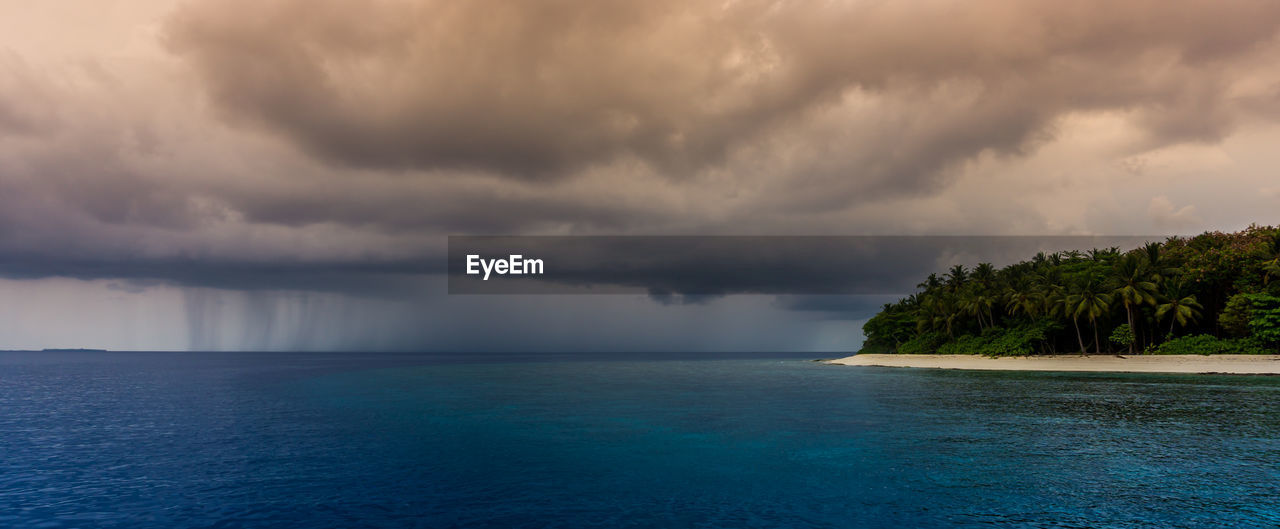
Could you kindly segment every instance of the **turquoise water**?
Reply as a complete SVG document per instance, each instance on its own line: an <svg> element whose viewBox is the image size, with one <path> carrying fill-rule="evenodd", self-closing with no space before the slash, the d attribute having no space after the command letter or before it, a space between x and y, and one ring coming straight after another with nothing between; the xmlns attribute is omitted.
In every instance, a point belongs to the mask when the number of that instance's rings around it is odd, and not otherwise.
<svg viewBox="0 0 1280 529"><path fill-rule="evenodd" d="M796 358L713 358L665 356L135 353L0 353L0 527L1126 527L1277 527L1280 519L1280 378L971 372L828 366Z"/></svg>

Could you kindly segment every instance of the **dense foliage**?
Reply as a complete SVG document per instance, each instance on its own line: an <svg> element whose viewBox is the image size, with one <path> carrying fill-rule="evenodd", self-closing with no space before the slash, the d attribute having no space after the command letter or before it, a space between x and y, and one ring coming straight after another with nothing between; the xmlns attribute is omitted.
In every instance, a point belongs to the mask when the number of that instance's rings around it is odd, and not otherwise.
<svg viewBox="0 0 1280 529"><path fill-rule="evenodd" d="M958 265L942 276L932 274L918 286L918 292L887 306L865 324L863 353L911 353L1021 355L1076 351L1082 354L1105 352L1169 354L1249 354L1280 353L1280 228L1252 226L1238 233L1209 232L1191 238L1175 237L1125 252L1117 248L1038 254L1031 259L998 269L985 262L970 270Z"/></svg>

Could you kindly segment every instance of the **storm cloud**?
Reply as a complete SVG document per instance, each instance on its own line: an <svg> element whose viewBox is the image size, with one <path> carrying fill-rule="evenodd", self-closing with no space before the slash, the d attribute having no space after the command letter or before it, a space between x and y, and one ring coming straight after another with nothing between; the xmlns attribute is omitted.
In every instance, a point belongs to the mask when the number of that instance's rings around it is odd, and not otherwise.
<svg viewBox="0 0 1280 529"><path fill-rule="evenodd" d="M140 313L187 314L191 347L316 346L285 327L308 314L343 315L345 310L302 300L359 298L370 307L416 300L433 331L407 317L371 341L408 348L424 340L464 345L486 332L457 313L482 318L502 303L466 310L441 302L446 235L1096 235L1178 233L1280 223L1274 171L1280 119L1280 4L1265 1L965 2L582 1L280 0L138 0L118 3L60 0L0 7L0 282L6 295L73 305L81 288L108 306L129 298ZM667 304L626 305L659 321L720 311L726 303L699 297L697 273L669 280ZM842 313L832 299L796 298L754 306L751 313ZM232 325L200 322L245 321L244 337L216 339ZM533 311L549 319L556 304L539 296ZM929 266L898 268L904 286ZM163 300L186 310L161 310L136 300ZM227 308L261 317L214 317ZM529 320L527 337L551 327ZM810 281L804 292L822 291L822 281Z"/></svg>
<svg viewBox="0 0 1280 529"><path fill-rule="evenodd" d="M863 190L879 187L919 192L950 166L985 152L1020 156L1052 135L1055 118L1077 111L1129 111L1154 143L1216 140L1231 132L1244 111L1275 104L1275 86L1241 94L1236 82L1271 61L1280 22L1280 6L1269 2L949 2L837 2L806 5L767 1L624 2L382 1L369 5L327 0L194 2L174 14L168 31L170 49L189 62L228 121L271 131L319 158L359 167L397 170L473 168L523 180L568 177L587 167L635 157L670 178L687 178L710 167L725 167L734 156L776 156L815 140L831 151L786 169L792 178L859 181Z"/></svg>
<svg viewBox="0 0 1280 529"><path fill-rule="evenodd" d="M701 302L713 297L735 294L811 295L889 295L913 292L925 277L958 265L972 267L984 262L1000 267L1026 260L1038 253L1047 254L1088 248L1129 250L1166 239L1158 236L981 237L823 236L570 236L538 236L528 237L461 236L448 238L449 294L610 294L646 292L663 303L678 301ZM524 270L515 275L481 270L494 262L520 258L520 267L529 268L523 259L537 259L536 271Z"/></svg>

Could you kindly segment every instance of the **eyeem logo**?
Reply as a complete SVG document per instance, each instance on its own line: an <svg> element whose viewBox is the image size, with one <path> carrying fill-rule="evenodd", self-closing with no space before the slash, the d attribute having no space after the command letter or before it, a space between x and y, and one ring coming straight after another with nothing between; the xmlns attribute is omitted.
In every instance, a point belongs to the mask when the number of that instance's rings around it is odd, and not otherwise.
<svg viewBox="0 0 1280 529"><path fill-rule="evenodd" d="M544 264L542 259L525 259L521 254L512 254L506 258L484 259L474 254L468 254L466 262L466 275L480 275L483 271L483 280L488 280L492 272L501 275L540 275L544 273Z"/></svg>

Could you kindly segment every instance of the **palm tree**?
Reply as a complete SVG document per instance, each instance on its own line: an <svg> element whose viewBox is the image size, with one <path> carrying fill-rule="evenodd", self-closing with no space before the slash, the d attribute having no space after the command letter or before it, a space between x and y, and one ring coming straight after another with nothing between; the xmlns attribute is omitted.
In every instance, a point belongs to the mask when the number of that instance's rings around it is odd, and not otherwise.
<svg viewBox="0 0 1280 529"><path fill-rule="evenodd" d="M1048 259L1047 255L1042 251L1040 251L1032 258L1031 262L1034 267L1038 267L1046 263Z"/></svg>
<svg viewBox="0 0 1280 529"><path fill-rule="evenodd" d="M1097 322L1097 318L1107 313L1112 302L1112 295L1108 293L1093 280L1089 280L1078 283L1074 291L1068 298L1068 307L1074 320L1083 315L1088 319L1093 328L1095 336L1095 352L1101 353L1099 332Z"/></svg>
<svg viewBox="0 0 1280 529"><path fill-rule="evenodd" d="M1272 277L1280 277L1280 259L1265 262L1263 269L1264 273L1264 286L1269 284Z"/></svg>
<svg viewBox="0 0 1280 529"><path fill-rule="evenodd" d="M924 282L917 285L917 287L927 292L937 289L942 283L936 273L931 273Z"/></svg>
<svg viewBox="0 0 1280 529"><path fill-rule="evenodd" d="M993 326L994 320L991 314L991 309L996 300L986 292L980 285L974 285L973 287L965 290L960 301L960 308L969 314L975 316L979 324L980 331L986 328L985 322ZM984 320L984 315L988 318Z"/></svg>
<svg viewBox="0 0 1280 529"><path fill-rule="evenodd" d="M1141 252L1145 259L1146 266L1152 275L1154 281L1159 282L1169 275L1170 270L1166 267L1162 257L1161 251L1162 245L1158 242L1148 242L1142 247Z"/></svg>
<svg viewBox="0 0 1280 529"><path fill-rule="evenodd" d="M1195 295L1185 293L1185 285L1180 282L1173 285L1166 291L1164 302L1158 305L1155 314L1158 321L1169 315L1171 321L1169 334L1172 335L1174 328L1174 324L1184 327L1198 320L1204 307L1198 303Z"/></svg>
<svg viewBox="0 0 1280 529"><path fill-rule="evenodd" d="M1080 348L1080 355L1087 355L1077 317L1072 309L1072 296L1067 293L1061 286L1056 285L1052 285L1047 296L1047 304L1050 308L1049 310L1050 314L1056 317L1065 317L1070 319L1073 324Z"/></svg>
<svg viewBox="0 0 1280 529"><path fill-rule="evenodd" d="M1137 334L1134 316L1134 307L1144 305L1154 305L1156 301L1157 285L1149 280L1150 276L1137 255L1128 253L1117 265L1114 278L1115 284L1114 294L1119 297L1125 308L1130 331ZM1135 353L1135 345L1132 340L1129 345L1130 354Z"/></svg>
<svg viewBox="0 0 1280 529"><path fill-rule="evenodd" d="M1267 256L1272 258L1264 262L1263 266L1264 278L1264 286L1269 284L1270 279L1274 276L1280 278L1280 233L1276 233L1272 237L1267 246L1266 251Z"/></svg>
<svg viewBox="0 0 1280 529"><path fill-rule="evenodd" d="M991 263L980 263L969 276L970 286L965 293L962 303L962 308L978 318L980 330L988 326L994 326L995 322L991 309L997 301L994 290L995 283L997 279L995 269Z"/></svg>
<svg viewBox="0 0 1280 529"><path fill-rule="evenodd" d="M1162 289L1166 281L1176 275L1179 271L1170 265L1162 252L1163 244L1159 242L1148 242L1142 247L1141 252L1144 258L1144 263L1150 276L1150 280L1156 285L1158 289ZM1148 331L1147 343L1155 343L1157 336L1156 325L1151 325Z"/></svg>
<svg viewBox="0 0 1280 529"><path fill-rule="evenodd" d="M1147 259L1149 265L1154 266L1159 263L1161 250L1162 246L1161 243L1152 241L1145 243L1141 249L1142 252Z"/></svg>
<svg viewBox="0 0 1280 529"><path fill-rule="evenodd" d="M1063 271L1061 267L1048 268L1044 273L1033 276L1033 279L1042 289L1047 290L1067 284L1063 276Z"/></svg>
<svg viewBox="0 0 1280 529"><path fill-rule="evenodd" d="M949 271L946 282L948 289L953 293L958 292L965 283L968 278L968 273L963 265L955 265Z"/></svg>
<svg viewBox="0 0 1280 529"><path fill-rule="evenodd" d="M1023 276L1015 284L1007 288L1005 292L1006 305L1006 311L1011 317L1020 314L1030 317L1037 315L1045 302L1045 296L1038 291L1033 280Z"/></svg>
<svg viewBox="0 0 1280 529"><path fill-rule="evenodd" d="M1089 259L1096 262L1116 257L1119 253L1119 248L1115 246L1103 249L1093 248L1088 253Z"/></svg>
<svg viewBox="0 0 1280 529"><path fill-rule="evenodd" d="M996 277L995 270L992 264L983 262L979 264L974 270L971 276L972 279L984 288L990 288L995 281Z"/></svg>
<svg viewBox="0 0 1280 529"><path fill-rule="evenodd" d="M917 316L917 330L922 331L926 328L935 329L944 328L949 338L953 336L953 324L957 314L949 297L926 296L922 299Z"/></svg>

